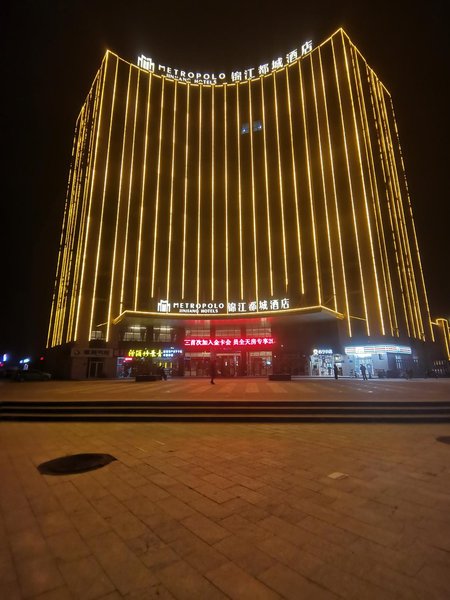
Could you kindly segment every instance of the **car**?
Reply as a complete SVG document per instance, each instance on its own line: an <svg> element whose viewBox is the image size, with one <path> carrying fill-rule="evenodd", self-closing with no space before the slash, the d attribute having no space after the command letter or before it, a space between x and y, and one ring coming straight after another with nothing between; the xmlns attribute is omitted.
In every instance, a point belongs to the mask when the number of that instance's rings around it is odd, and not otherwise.
<svg viewBox="0 0 450 600"><path fill-rule="evenodd" d="M37 369L30 369L26 370L19 370L15 376L15 380L20 382L27 381L47 381L51 379L51 374L46 372L41 371Z"/></svg>

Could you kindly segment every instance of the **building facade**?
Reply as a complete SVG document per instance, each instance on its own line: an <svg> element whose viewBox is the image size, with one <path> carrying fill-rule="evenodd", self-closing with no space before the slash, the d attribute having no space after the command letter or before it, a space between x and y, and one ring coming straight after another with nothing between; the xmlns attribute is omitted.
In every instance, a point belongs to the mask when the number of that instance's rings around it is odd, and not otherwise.
<svg viewBox="0 0 450 600"><path fill-rule="evenodd" d="M251 71L233 73L231 82L165 67L158 69L150 58L133 65L108 50L77 119L47 345L68 377L102 376L124 377L152 370L162 363L176 375L206 375L213 359L221 375L267 375L278 371L329 376L335 363L343 375L357 374L360 363L366 364L372 376L424 368L435 338L430 313L393 105L389 93L343 30L316 47L310 45Z"/></svg>

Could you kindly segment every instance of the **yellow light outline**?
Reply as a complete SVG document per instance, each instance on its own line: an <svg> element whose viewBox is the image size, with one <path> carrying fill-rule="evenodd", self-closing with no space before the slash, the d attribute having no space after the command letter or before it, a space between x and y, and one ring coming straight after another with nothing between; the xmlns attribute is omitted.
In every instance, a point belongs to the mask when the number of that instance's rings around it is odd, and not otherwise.
<svg viewBox="0 0 450 600"><path fill-rule="evenodd" d="M276 81L276 75L277 71L273 71L273 78L274 91L275 111L276 134L277 144L278 169L279 181L280 205L282 228L283 252L285 279L285 290L287 293L289 282L288 276L287 261L286 232L285 224L284 205L284 199L282 177L281 154L280 146L279 129L278 99Z"/></svg>
<svg viewBox="0 0 450 600"><path fill-rule="evenodd" d="M240 162L241 164L240 136L241 135L240 128L239 94L239 83L236 86L236 95L237 117L237 145L238 153L237 151L238 173L238 194L239 216L239 236L240 258L240 291L241 299L243 299L243 255L242 232L242 200L241 177Z"/></svg>
<svg viewBox="0 0 450 600"><path fill-rule="evenodd" d="M313 192L312 184L310 158L309 138L308 134L305 102L302 71L300 60L298 63L301 97L302 114L304 133L305 151L307 158L307 164L308 186L310 202L313 237L313 241L315 260L316 280L318 296L318 304L322 305L322 293L320 275L320 270L318 254L317 238Z"/></svg>
<svg viewBox="0 0 450 600"><path fill-rule="evenodd" d="M438 326L443 328L442 329L447 356L447 360L450 360L450 336L449 323L447 319L443 318L436 318L436 322ZM442 327L440 324L441 321L442 325Z"/></svg>
<svg viewBox="0 0 450 600"><path fill-rule="evenodd" d="M253 116L252 107L251 84L251 80L248 81L249 99L249 115L250 153L251 173L252 195L252 206L253 228L254 263L255 267L255 298L258 306L259 295L258 278L257 248L256 210L255 184L254 169L254 155L253 132Z"/></svg>
<svg viewBox="0 0 450 600"><path fill-rule="evenodd" d="M211 86L211 297L214 301L214 230L215 226L214 219L214 163L215 156L214 154L215 132L214 127L215 123L214 116L214 86Z"/></svg>
<svg viewBox="0 0 450 600"><path fill-rule="evenodd" d="M224 163L225 167L224 172L225 207L225 223L226 245L225 249L226 255L226 296L227 306L228 308L229 294L229 246L228 213L228 158L227 135L227 85L224 85Z"/></svg>
<svg viewBox="0 0 450 600"><path fill-rule="evenodd" d="M264 158L265 186L266 205L267 221L268 247L269 253L269 264L270 286L270 291L272 297L274 295L273 282L273 270L272 249L271 232L270 209L269 196L268 175L267 152L266 125L264 90L264 78L260 77L261 87L262 108L263 130Z"/></svg>
<svg viewBox="0 0 450 600"><path fill-rule="evenodd" d="M350 71L348 62L347 51L343 31L341 35L347 75L347 79L352 109L358 160L360 171L367 225L369 234L369 238L370 250L378 303L378 309L382 335L385 335L385 330L380 291L373 243L373 239L367 195L362 159L361 149L358 130L358 126L351 82Z"/></svg>
<svg viewBox="0 0 450 600"><path fill-rule="evenodd" d="M137 119L139 99L140 78L141 70L138 69L136 84L133 132L130 167L130 174L128 190L127 215L126 224L124 246L124 253L122 275L121 293L120 295L119 312L123 311L125 285L125 276L127 264L128 246L129 222L130 215L131 197L133 180L134 164L135 143Z"/></svg>
<svg viewBox="0 0 450 600"><path fill-rule="evenodd" d="M155 203L154 231L153 234L153 247L152 270L151 288L150 293L152 299L154 296L154 284L155 276L156 254L157 237L158 227L159 202L160 188L161 159L162 139L162 135L164 111L164 86L165 78L162 78L161 96L160 117L159 127L158 156L157 177L157 181Z"/></svg>
<svg viewBox="0 0 450 600"><path fill-rule="evenodd" d="M349 305L347 285L345 265L342 240L338 201L336 184L334 166L334 159L333 150L328 112L327 94L326 89L320 47L319 47L318 51L321 75L322 87L327 129L327 135L329 151L331 171L333 184L333 193L336 216L336 224L338 233L339 247L341 259L342 276L343 278L345 306L349 339L352 337L352 330Z"/></svg>
<svg viewBox="0 0 450 600"><path fill-rule="evenodd" d="M181 295L184 300L185 294L185 282L186 260L186 239L187 217L187 205L188 173L189 142L189 116L190 94L190 85L187 85L187 95L186 118L186 136L185 151L184 194L184 204L183 227L183 245L182 262L183 266L182 275L182 288Z"/></svg>
<svg viewBox="0 0 450 600"><path fill-rule="evenodd" d="M201 222L201 165L202 141L202 86L199 86L199 140L198 163L198 203L197 226L197 283L196 300L199 304L200 288L200 263L201 241L201 230L200 226Z"/></svg>
<svg viewBox="0 0 450 600"><path fill-rule="evenodd" d="M312 51L309 55L311 68L313 93L315 110L317 132L318 138L319 153L321 170L321 174L323 194L323 201L325 212L326 228L327 232L329 256L331 270L332 288L333 294L334 310L337 310L337 303L336 288L334 272L334 263L332 250L329 218L328 209L328 198L323 159L322 143L321 139L322 135L320 125L319 112L318 107L313 58L313 54Z"/></svg>
<svg viewBox="0 0 450 600"><path fill-rule="evenodd" d="M110 295L108 309L108 314L106 330L106 342L110 341L109 340L110 325L112 306L115 276L116 256L117 247L118 230L120 214L120 210L122 195L122 188L124 164L125 149L127 134L127 124L131 77L132 70L129 64L129 69L127 91L126 103L124 121L123 138L121 158L121 162L117 203L116 219L114 241L114 248L111 275Z"/></svg>
<svg viewBox="0 0 450 600"><path fill-rule="evenodd" d="M303 261L301 239L301 234L299 213L298 196L296 169L296 164L294 144L291 102L289 75L289 69L286 67L286 81L287 93L288 109L291 147L292 169L295 208L297 232L297 242L299 262L300 284L300 290L303 295L305 292L304 282ZM266 166L266 187L267 185L267 164ZM266 198L268 197L268 193L266 190Z"/></svg>
<svg viewBox="0 0 450 600"><path fill-rule="evenodd" d="M170 192L169 215L169 229L168 252L167 279L167 287L166 298L170 298L170 286L171 264L172 238L173 207L174 183L174 170L175 158L176 136L176 122L177 100L177 94L178 84L176 80L174 80L174 97L173 120L172 145L171 168L171 183Z"/></svg>
<svg viewBox="0 0 450 600"><path fill-rule="evenodd" d="M355 239L356 243L359 266L364 309L366 324L366 331L368 336L370 336L370 327L365 292L364 280L362 267L358 233L355 210L351 172L349 161L345 123L343 112L337 65L333 39L331 39L334 67L337 86L343 136L347 169L351 203L352 207L352 212L355 234ZM353 315L352 318L356 318Z"/></svg>

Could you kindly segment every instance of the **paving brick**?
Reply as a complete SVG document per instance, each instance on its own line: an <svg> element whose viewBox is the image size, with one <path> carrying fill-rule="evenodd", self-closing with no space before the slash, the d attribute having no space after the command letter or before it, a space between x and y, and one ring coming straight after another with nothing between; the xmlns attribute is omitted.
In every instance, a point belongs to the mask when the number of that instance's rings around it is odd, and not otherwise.
<svg viewBox="0 0 450 600"><path fill-rule="evenodd" d="M24 598L35 596L54 589L63 586L64 582L54 560L47 557L36 557L22 560L17 564L18 580Z"/></svg>
<svg viewBox="0 0 450 600"><path fill-rule="evenodd" d="M205 577L199 573L185 561L179 560L158 571L158 577L169 591L179 600L225 600L230 597L223 593Z"/></svg>
<svg viewBox="0 0 450 600"><path fill-rule="evenodd" d="M199 514L199 515L190 516L182 521L184 526L200 538L209 543L212 544L230 535L230 532L206 517Z"/></svg>
<svg viewBox="0 0 450 600"><path fill-rule="evenodd" d="M114 586L93 556L80 558L69 563L64 563L59 566L60 570L69 589L75 598L82 600L92 600L97 598L102 595L114 591Z"/></svg>
<svg viewBox="0 0 450 600"><path fill-rule="evenodd" d="M281 598L278 594L236 565L232 562L228 562L218 568L207 573L206 576L210 580L230 598L238 600L275 600Z"/></svg>
<svg viewBox="0 0 450 600"><path fill-rule="evenodd" d="M90 554L90 550L77 531L73 529L55 534L46 538L46 541L50 549L53 556L60 561L72 561Z"/></svg>
<svg viewBox="0 0 450 600"><path fill-rule="evenodd" d="M213 545L217 550L231 561L251 575L256 576L261 572L268 569L273 563L272 557L262 551L252 543L235 535L232 535Z"/></svg>
<svg viewBox="0 0 450 600"><path fill-rule="evenodd" d="M274 565L259 575L259 579L271 588L279 593L281 597L290 600L298 600L298 598L316 600L332 600L338 598L335 594L306 579L306 578L285 566L279 563Z"/></svg>

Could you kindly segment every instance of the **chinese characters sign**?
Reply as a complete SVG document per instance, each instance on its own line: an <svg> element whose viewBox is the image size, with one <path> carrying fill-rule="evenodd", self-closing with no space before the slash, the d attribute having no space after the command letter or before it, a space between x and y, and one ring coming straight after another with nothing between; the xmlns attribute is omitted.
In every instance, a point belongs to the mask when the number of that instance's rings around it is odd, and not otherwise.
<svg viewBox="0 0 450 600"><path fill-rule="evenodd" d="M149 349L146 348L142 349L131 349L125 354L130 358L172 358L178 354L182 354L183 351L180 349L169 348L159 349Z"/></svg>
<svg viewBox="0 0 450 600"><path fill-rule="evenodd" d="M278 70L294 62L312 51L312 41L307 41L298 48L293 49L283 56L280 56L268 62L261 64L256 67L249 67L243 70L232 71L228 77L226 73L222 72L217 74L213 73L208 73L196 72L189 70L184 70L161 64L155 63L152 58L142 55L138 57L137 63L138 67L157 74L163 75L169 78L191 83L207 85L215 85L223 83L236 82L250 80L270 73Z"/></svg>
<svg viewBox="0 0 450 600"><path fill-rule="evenodd" d="M261 338L186 338L184 341L184 345L190 348L195 347L199 349L210 350L211 348L220 349L234 348L235 349L244 347L248 348L261 347L272 347L275 342L273 337L263 337Z"/></svg>
<svg viewBox="0 0 450 600"><path fill-rule="evenodd" d="M157 312L164 313L212 314L245 314L288 310L290 306L289 298L282 298L280 299L269 299L247 302L205 302L201 303L189 302L171 302L167 300L160 300L157 305Z"/></svg>

